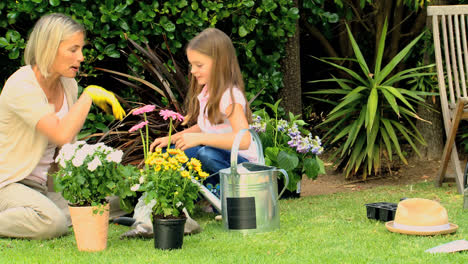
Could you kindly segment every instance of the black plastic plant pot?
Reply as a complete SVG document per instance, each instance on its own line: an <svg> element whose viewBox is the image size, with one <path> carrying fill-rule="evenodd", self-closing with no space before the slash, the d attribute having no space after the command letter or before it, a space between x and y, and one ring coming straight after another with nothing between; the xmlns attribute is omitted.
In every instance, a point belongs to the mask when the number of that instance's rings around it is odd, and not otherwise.
<svg viewBox="0 0 468 264"><path fill-rule="evenodd" d="M170 219L156 218L153 222L154 244L155 248L160 249L166 250L179 249L182 247L184 234L184 226L187 218L177 219Z"/></svg>
<svg viewBox="0 0 468 264"><path fill-rule="evenodd" d="M376 203L366 204L367 211L367 215L368 219L373 219L388 222L386 221L390 221L394 220L397 204L393 203L383 202L378 202L380 203Z"/></svg>
<svg viewBox="0 0 468 264"><path fill-rule="evenodd" d="M378 220L379 218L379 207L375 204L366 204L367 214L367 218L369 219L373 219Z"/></svg>
<svg viewBox="0 0 468 264"><path fill-rule="evenodd" d="M297 192L297 190L291 191L287 189L286 189L280 198L281 199L291 199L300 198L300 192ZM284 179L285 178L281 177L279 178L278 179L278 195L283 190L284 186Z"/></svg>

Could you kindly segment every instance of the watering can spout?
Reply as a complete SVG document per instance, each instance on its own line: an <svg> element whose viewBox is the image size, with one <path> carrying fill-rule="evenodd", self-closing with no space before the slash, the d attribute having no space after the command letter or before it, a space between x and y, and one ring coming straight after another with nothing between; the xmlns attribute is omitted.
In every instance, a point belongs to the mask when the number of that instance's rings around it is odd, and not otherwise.
<svg viewBox="0 0 468 264"><path fill-rule="evenodd" d="M221 212L221 200L208 189L203 185L201 184L196 180L192 178L192 182L198 185L200 189L201 194L205 197L210 204L219 212Z"/></svg>

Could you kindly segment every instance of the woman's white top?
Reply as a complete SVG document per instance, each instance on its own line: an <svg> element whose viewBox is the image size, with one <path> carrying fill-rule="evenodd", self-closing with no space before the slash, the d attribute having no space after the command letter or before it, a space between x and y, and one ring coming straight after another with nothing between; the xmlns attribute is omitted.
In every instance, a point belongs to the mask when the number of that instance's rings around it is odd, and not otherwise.
<svg viewBox="0 0 468 264"><path fill-rule="evenodd" d="M44 153L37 166L33 170L26 178L27 179L32 180L38 182L43 185L46 185L48 171L51 165L54 161L54 157L55 151L57 146L53 143L49 141L46 149ZM68 113L69 109L67 101L64 93L63 103L61 108L56 114L59 119L61 119Z"/></svg>

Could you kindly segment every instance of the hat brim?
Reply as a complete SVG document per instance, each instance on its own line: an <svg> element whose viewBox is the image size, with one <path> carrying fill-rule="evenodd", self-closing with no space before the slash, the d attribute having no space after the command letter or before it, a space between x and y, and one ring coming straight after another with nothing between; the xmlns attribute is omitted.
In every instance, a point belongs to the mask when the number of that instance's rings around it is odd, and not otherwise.
<svg viewBox="0 0 468 264"><path fill-rule="evenodd" d="M394 221L390 221L385 223L385 225L388 230L392 232L410 235L432 235L447 234L455 232L458 228L458 225L450 223L449 224L450 227L448 229L436 231L418 231L399 229L394 227Z"/></svg>

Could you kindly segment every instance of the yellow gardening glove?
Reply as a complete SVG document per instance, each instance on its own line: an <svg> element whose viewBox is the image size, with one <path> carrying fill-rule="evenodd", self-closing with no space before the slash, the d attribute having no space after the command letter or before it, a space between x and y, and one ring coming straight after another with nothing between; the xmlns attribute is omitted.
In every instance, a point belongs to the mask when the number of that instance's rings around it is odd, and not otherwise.
<svg viewBox="0 0 468 264"><path fill-rule="evenodd" d="M87 94L91 97L94 104L95 104L103 110L108 114L113 113L114 117L118 120L122 120L125 115L125 112L112 92L108 91L102 87L95 85L89 85L84 89L83 93ZM112 113L110 108L110 107L112 107Z"/></svg>

